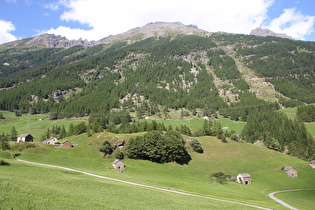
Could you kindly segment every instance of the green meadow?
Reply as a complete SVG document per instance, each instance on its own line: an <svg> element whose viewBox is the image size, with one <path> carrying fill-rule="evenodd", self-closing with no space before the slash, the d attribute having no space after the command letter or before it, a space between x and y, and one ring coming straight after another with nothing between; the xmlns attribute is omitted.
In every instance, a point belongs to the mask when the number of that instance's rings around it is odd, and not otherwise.
<svg viewBox="0 0 315 210"><path fill-rule="evenodd" d="M20 117L15 117L14 113L2 111L3 115L5 119L0 120L0 133L10 133L11 130L13 126L15 127L18 133L19 134L17 135L30 133L35 139L35 140L41 137L42 134L47 131L48 127L50 130L54 125L56 126L60 126L64 125L67 130L71 123L74 125L87 120L81 119L73 119L59 120L51 121L49 120L47 115L31 115L25 114Z"/></svg>
<svg viewBox="0 0 315 210"><path fill-rule="evenodd" d="M310 167L307 162L258 146L241 142L229 141L225 144L213 137L202 137L198 138L204 150L202 155L189 150L193 160L187 165L179 165L174 163L160 164L142 160L123 159L127 169L121 174L112 169L111 163L114 159L113 157L103 158L97 147L106 139L118 138L127 140L135 135L122 135L118 136L108 133L100 133L88 138L85 134L73 137L70 140L77 145L69 149L63 149L45 145L40 145L36 148L23 150L19 158L31 161L62 166L128 181L169 189L192 193L200 195L241 202L262 206L274 209L285 209L269 198L268 194L275 191L289 189L306 189L315 188L314 176L315 170ZM1 152L1 158L10 162L12 166L1 166L0 174L2 178L0 187L7 190L1 190L1 197L5 197L0 204L6 209L28 206L29 209L47 208L76 209L127 209L134 209L141 205L140 209L197 209L220 208L247 209L249 207L223 202L174 194L92 177L78 173L20 163L10 158L7 152ZM220 184L210 180L210 174L221 171L235 177L240 173L250 173L253 179L253 185L243 185L231 182ZM295 179L289 178L282 171L282 167L288 165L295 167L299 173L299 177ZM314 199L304 203L315 206ZM309 190L304 193L315 193ZM125 202L118 202L123 198ZM295 202L289 203L294 206Z"/></svg>
<svg viewBox="0 0 315 210"><path fill-rule="evenodd" d="M286 209L268 197L268 194L275 191L293 189L315 189L315 171L306 162L263 147L243 142L236 142L228 139L228 143L223 143L213 137L196 137L202 146L204 153L200 154L192 151L189 147L189 153L192 158L188 165L181 165L174 163L160 164L142 160L124 159L126 167L123 174L113 170L111 164L116 159L112 157L103 158L98 148L104 140L116 139L116 141L128 140L144 133L130 134L115 134L105 132L93 134L90 138L85 134L65 138L76 145L69 149L57 148L39 143L33 143L38 147L25 149L21 152L13 151L0 151L0 158L10 163L10 166L0 166L0 209L114 209L253 209L250 207L221 201L217 201L206 198L194 197L156 190L88 176L80 173L22 163L12 159L9 152L19 154L18 158L25 160L67 167L100 175L152 186L237 202L256 205L274 209ZM0 132L6 132L14 125L19 133L30 133L36 137L40 137L45 130L55 125L63 125L68 126L72 123L82 122L83 119L75 120L50 121L44 116L28 116L16 117L9 113L4 113L5 117L12 115L9 119L0 121ZM276 196L294 207L301 209L310 209L315 206L314 191L278 193ZM249 173L253 179L253 185L243 185L232 182L219 184L210 179L210 173L221 172L235 177L240 173ZM159 120L166 125L170 124L174 127L185 124L193 130L201 128L205 120L199 119L191 119L187 120ZM227 119L219 119L223 127L229 130L241 131L245 123L232 121ZM292 166L298 170L298 179L288 178L281 169L286 166ZM27 126L30 130L24 130Z"/></svg>

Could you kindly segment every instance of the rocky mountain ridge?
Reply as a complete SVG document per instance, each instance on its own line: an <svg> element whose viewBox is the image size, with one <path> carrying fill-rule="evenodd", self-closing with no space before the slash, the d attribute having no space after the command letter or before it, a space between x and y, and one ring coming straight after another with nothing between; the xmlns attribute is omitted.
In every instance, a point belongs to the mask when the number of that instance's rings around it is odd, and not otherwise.
<svg viewBox="0 0 315 210"><path fill-rule="evenodd" d="M250 35L260 36L264 37L268 36L284 38L290 39L294 40L294 38L287 35L283 33L277 33L272 31L268 29L264 29L259 27L260 28L253 29L250 33Z"/></svg>
<svg viewBox="0 0 315 210"><path fill-rule="evenodd" d="M43 34L29 38L19 40L7 43L0 45L0 47L4 48L23 47L35 47L58 48L68 48L79 45L86 47L91 47L100 44L110 45L111 44L120 41L125 41L130 44L147 38L154 37L174 37L178 35L188 35L211 36L213 33L198 28L198 26L192 24L188 25L185 25L179 22L156 22L154 23L149 23L144 26L131 29L129 31L119 34L115 35L111 35L100 40L96 41L90 41L81 39L75 40L70 40L65 37L59 35L49 34ZM292 39L294 39L286 34L276 33L268 29L256 28L250 32L250 35L261 36L271 36Z"/></svg>

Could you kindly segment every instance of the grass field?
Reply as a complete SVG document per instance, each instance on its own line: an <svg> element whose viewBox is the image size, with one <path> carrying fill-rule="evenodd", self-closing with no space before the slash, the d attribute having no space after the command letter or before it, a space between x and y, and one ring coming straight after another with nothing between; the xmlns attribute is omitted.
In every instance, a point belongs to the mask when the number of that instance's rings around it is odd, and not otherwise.
<svg viewBox="0 0 315 210"><path fill-rule="evenodd" d="M25 134L30 133L35 139L35 140L40 138L42 134L47 131L48 127L50 130L54 125L56 126L60 126L64 125L67 130L71 123L75 125L86 120L82 119L74 119L58 120L52 121L48 120L48 119L47 115L23 115L20 117L16 117L13 113L2 111L3 115L6 119L0 120L0 133L10 133L11 130L13 126L15 127L19 135L21 134Z"/></svg>
<svg viewBox="0 0 315 210"><path fill-rule="evenodd" d="M193 160L187 165L179 165L174 163L158 164L147 161L127 159L123 160L127 167L124 173L118 173L112 169L111 163L115 158L102 158L97 146L106 139L110 139L114 137L122 139L129 139L135 135L115 135L108 133L101 133L88 138L86 134L73 137L69 140L78 145L70 149L60 149L45 145L40 147L24 150L19 157L26 160L68 167L101 175L153 186L171 189L247 203L268 207L274 209L283 209L280 205L271 200L268 196L270 192L287 189L315 188L314 176L315 170L310 167L307 162L255 145L230 141L225 144L215 138L209 137L202 137L198 138L205 152L201 154L190 151ZM6 195L9 201L5 201L5 206L10 208L16 202L31 206L53 208L65 205L67 210L72 204L74 209L82 208L105 209L102 201L112 209L133 209L140 205L142 209L151 209L155 206L159 209L200 209L219 208L246 209L247 207L183 196L132 186L126 186L119 183L87 177L81 174L53 169L21 164L9 159L9 155L3 152L0 157L10 161L13 166L6 167L2 166L0 173L1 178L0 187L12 189L11 195ZM253 178L253 185L245 185L230 182L222 185L210 180L210 174L219 171L235 176L240 173L250 173ZM288 165L295 167L299 173L299 178L293 179L286 176L281 169ZM114 206L121 197L125 200L121 207ZM25 193L21 199L14 196L14 191ZM33 190L38 199L31 199ZM315 200L310 200L307 204L315 205ZM27 173L27 180L19 179ZM85 193L80 193L81 189L85 189ZM21 181L14 182L15 178Z"/></svg>
<svg viewBox="0 0 315 210"><path fill-rule="evenodd" d="M124 173L118 173L112 169L111 163L115 158L103 158L98 150L100 144L105 140L117 139L126 140L144 133L117 135L105 132L94 134L90 137L85 134L66 138L76 145L69 149L63 149L37 143L38 147L23 150L19 158L31 161L62 166L128 181L207 196L236 201L277 209L285 209L281 205L271 200L267 195L271 192L289 189L306 189L315 188L315 170L310 167L307 162L258 146L241 142L229 141L225 144L213 137L198 137L204 150L203 155L189 150L192 160L188 165L180 165L173 163L159 164L148 161L127 159L123 160L127 167ZM0 166L0 209L122 209L215 209L219 208L230 209L246 209L250 207L201 198L184 196L115 182L96 178L77 173L25 164L13 160L8 152L0 150L0 158L10 162L12 166ZM23 130L30 121L30 133L39 136L48 128L57 125L76 123L83 121L77 120L49 121L43 116L24 116L17 118L10 113L3 114L10 119L0 121L0 132L6 132L14 125L19 132L24 133L29 130ZM301 209L307 209L311 206L315 206L314 191L304 191L275 195L291 205ZM210 174L221 171L235 177L240 173L250 173L253 179L253 185L242 185L231 182L222 185L210 180ZM192 130L202 128L204 120L200 119L192 119L190 120L159 120L166 125L170 124L174 127L183 124L189 126ZM241 132L245 122L234 122L228 119L219 119L224 128ZM292 166L298 170L298 179L288 178L281 169L286 166ZM308 128L315 124L308 124Z"/></svg>
<svg viewBox="0 0 315 210"><path fill-rule="evenodd" d="M314 209L314 205L313 201L315 200L315 188L314 190L308 191L303 191L285 192L276 194L275 196L280 199L294 207L298 209L310 210Z"/></svg>

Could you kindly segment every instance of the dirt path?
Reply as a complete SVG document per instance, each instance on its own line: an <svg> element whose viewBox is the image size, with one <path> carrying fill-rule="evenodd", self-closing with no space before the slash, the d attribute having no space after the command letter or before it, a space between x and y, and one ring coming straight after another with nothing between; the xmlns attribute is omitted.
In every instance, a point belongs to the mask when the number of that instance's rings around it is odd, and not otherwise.
<svg viewBox="0 0 315 210"><path fill-rule="evenodd" d="M222 202L224 202L241 205L245 206L259 209L270 210L269 208L254 205L238 202L232 201L206 196L199 195L173 190L162 188L146 185L136 183L122 180L94 174L82 171L69 168L60 166L45 164L27 161L19 159L16 159L17 161L30 164L38 165L44 167L48 167L61 169L71 171L76 172L95 177L105 179L123 183L134 185L142 187L149 188L157 190L169 192L179 194L196 197L214 200Z"/></svg>
<svg viewBox="0 0 315 210"><path fill-rule="evenodd" d="M315 190L315 189L295 189L293 190L285 190L273 192L269 194L269 197L273 199L275 201L288 208L293 210L297 210L299 209L295 208L281 200L275 197L274 194L279 193L285 192L300 191L311 190Z"/></svg>

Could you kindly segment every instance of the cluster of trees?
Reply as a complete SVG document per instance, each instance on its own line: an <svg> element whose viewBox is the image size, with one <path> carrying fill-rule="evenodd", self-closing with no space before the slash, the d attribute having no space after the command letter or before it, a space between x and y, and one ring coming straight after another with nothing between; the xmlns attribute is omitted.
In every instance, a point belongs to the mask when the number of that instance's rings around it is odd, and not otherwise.
<svg viewBox="0 0 315 210"><path fill-rule="evenodd" d="M293 120L289 119L285 114L281 112L276 112L267 110L263 110L259 112L254 112L250 115L247 123L244 128L242 132L242 138L248 142L254 143L257 140L262 140L266 147L274 150L282 152L286 151L290 155L306 160L314 159L315 154L315 146L314 141L311 134L308 133L304 124L303 121L297 119Z"/></svg>
<svg viewBox="0 0 315 210"><path fill-rule="evenodd" d="M126 154L128 158L135 159L139 159L148 160L159 163L176 162L180 164L188 164L191 158L187 151L185 147L185 143L180 133L175 131L168 131L164 134L158 131L149 131L145 135L136 137L137 138L130 139L127 145L126 150Z"/></svg>
<svg viewBox="0 0 315 210"><path fill-rule="evenodd" d="M297 108L297 112L296 112L298 119L299 117L302 121L307 122L315 122L315 106L313 105L306 105L302 106L298 106Z"/></svg>
<svg viewBox="0 0 315 210"><path fill-rule="evenodd" d="M71 123L69 126L69 128L67 132L64 125L60 126L57 126L53 125L52 129L50 129L48 128L47 130L41 137L42 140L48 139L51 137L56 137L59 139L61 139L69 136L83 134L81 133L85 133L88 131L89 127L85 122L78 123L80 124L75 125Z"/></svg>
<svg viewBox="0 0 315 210"><path fill-rule="evenodd" d="M277 90L289 98L308 103L315 103L315 98L314 94L315 90L314 82L315 80L314 72L315 60L315 44L310 42L300 42L287 39L267 38L257 38L262 40L257 46L257 43L239 47L237 49L238 55L243 57L245 62L261 76L269 78L268 81L274 84Z"/></svg>
<svg viewBox="0 0 315 210"><path fill-rule="evenodd" d="M234 85L236 87L240 90L244 91L249 89L249 86L244 79L243 80L241 74L237 68L237 67L233 58L225 54L225 51L221 49L218 50L212 50L208 51L208 57L210 58L209 65L213 68L216 75L222 80L227 80L231 81Z"/></svg>

